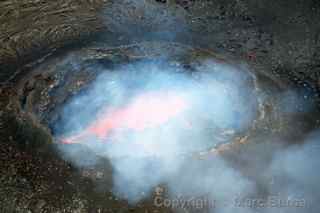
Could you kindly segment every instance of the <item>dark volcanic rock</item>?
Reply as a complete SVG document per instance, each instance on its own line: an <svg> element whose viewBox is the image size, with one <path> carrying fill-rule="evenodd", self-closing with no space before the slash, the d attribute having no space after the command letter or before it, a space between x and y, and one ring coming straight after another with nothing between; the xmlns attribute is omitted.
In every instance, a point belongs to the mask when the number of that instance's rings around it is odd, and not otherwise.
<svg viewBox="0 0 320 213"><path fill-rule="evenodd" d="M26 63L28 63L65 45L74 43L101 30L104 27L96 15L106 1L101 0L89 1L86 0L82 1L71 0L65 1L43 1L25 0L19 1L5 0L0 2L0 81L4 81L12 76L17 68Z"/></svg>
<svg viewBox="0 0 320 213"><path fill-rule="evenodd" d="M52 141L51 133L47 127L47 116L54 113L55 104L61 104L95 77L95 73L85 69L74 75L62 71L57 75L51 75L56 69L55 65L63 63L65 52L76 49L76 56L83 66L87 62L106 65L144 58L160 57L164 50L174 53L180 50L192 54L195 46L201 48L201 52L216 58L220 55L250 64L257 73L261 73L274 84L301 89L303 95L319 97L320 75L320 4L318 0L297 0L287 1L265 0L214 0L210 1L194 0L147 0L143 1L127 0L112 1L102 0L53 0L1 0L0 8L0 82L6 82L0 90L0 212L126 212L130 211L142 212L146 209L157 212L170 212L166 209L157 209L148 201L131 209L125 201L117 200L110 191L96 193L91 180L104 176L110 181L111 171L94 168L88 171L76 170L56 155L56 151L49 145ZM292 127L293 138L305 129ZM270 116L265 122L267 126L274 121ZM78 48L90 41L90 48ZM158 41L180 42L185 45ZM54 88L54 93L49 93L48 88ZM272 111L272 107L266 104L265 108ZM281 120L277 114L271 114L277 119ZM146 41L157 41L150 43L138 43ZM316 113L309 116L316 119ZM285 124L291 124L289 118Z"/></svg>

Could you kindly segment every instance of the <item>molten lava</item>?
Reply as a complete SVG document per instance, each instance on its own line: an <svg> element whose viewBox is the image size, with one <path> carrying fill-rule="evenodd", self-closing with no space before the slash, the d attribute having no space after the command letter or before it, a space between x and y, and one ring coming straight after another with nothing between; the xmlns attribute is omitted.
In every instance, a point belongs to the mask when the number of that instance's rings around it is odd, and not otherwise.
<svg viewBox="0 0 320 213"><path fill-rule="evenodd" d="M108 107L98 114L98 119L95 121L79 134L63 139L61 141L68 144L75 143L81 143L93 137L98 137L101 141L105 141L112 132L119 129L128 129L137 131L141 131L147 128L153 128L166 123L184 111L185 111L188 105L186 100L183 96L166 92L149 92L136 97L127 105L117 109L111 109Z"/></svg>

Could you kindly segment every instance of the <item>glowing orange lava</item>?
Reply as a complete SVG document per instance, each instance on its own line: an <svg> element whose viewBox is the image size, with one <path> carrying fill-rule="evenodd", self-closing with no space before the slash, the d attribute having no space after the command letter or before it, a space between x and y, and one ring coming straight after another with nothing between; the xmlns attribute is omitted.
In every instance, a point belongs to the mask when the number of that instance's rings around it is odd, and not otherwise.
<svg viewBox="0 0 320 213"><path fill-rule="evenodd" d="M69 144L74 143L80 143L93 136L97 137L103 141L104 141L112 131L119 129L129 129L137 131L141 131L147 128L153 128L165 123L175 117L186 109L188 105L186 100L183 96L166 92L150 92L138 96L126 106L119 109L112 109L108 108L99 113L98 119L95 121L87 128L78 134L61 140L61 142Z"/></svg>

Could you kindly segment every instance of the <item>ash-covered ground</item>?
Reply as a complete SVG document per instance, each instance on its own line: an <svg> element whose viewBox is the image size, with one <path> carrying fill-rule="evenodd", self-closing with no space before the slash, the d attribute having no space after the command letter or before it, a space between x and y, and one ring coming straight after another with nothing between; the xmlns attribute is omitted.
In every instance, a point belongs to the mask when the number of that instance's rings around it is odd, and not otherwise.
<svg viewBox="0 0 320 213"><path fill-rule="evenodd" d="M317 0L299 1L255 1L251 0L177 1L128 0L112 1L18 1L5 0L0 3L0 72L2 84L0 110L0 151L0 212L224 212L309 212L319 212L318 202L320 198L318 180L319 153L317 129L319 125L317 109L320 66L320 4ZM224 160L206 154L194 157L186 164L179 165L181 173L171 174L176 181L156 180L158 187L138 191L141 198L133 203L126 197L113 192L114 179L112 175L115 169L114 162L102 158L96 159L93 166L74 165L73 159L61 155L61 150L52 145L52 131L48 121L55 118L60 105L94 81L98 73L93 72L90 64L95 63L111 69L119 64L137 60L168 56L168 52L174 55L171 59L173 66L180 65L189 68L204 58L210 57L238 64L245 64L258 75L269 89L266 96L272 98L264 106L264 111L268 115L259 127L259 133L250 135L255 143L245 146L221 147ZM203 201L207 199L216 205L203 208L182 208L170 208L173 204L157 205L159 193L172 200L181 194ZM287 201L290 196L292 201L300 201L301 207L287 208L288 202L279 208L261 207L252 201L279 195L274 201ZM128 177L135 183L146 182L141 175L130 176L127 171L120 171L120 178ZM243 206L234 206L232 202L223 204L228 196L250 198L237 203ZM273 98L284 100L273 110ZM279 138L276 132L284 127L286 135ZM90 152L81 151L80 156L93 156ZM248 138L244 136L237 139L242 145ZM68 69L80 71L75 75L68 73ZM187 53L188 57L179 58L179 52ZM128 181L120 182L125 192ZM287 112L285 117L279 116L278 111ZM293 93L294 100L286 100ZM119 165L134 166L126 162ZM199 168L198 159L203 162ZM279 90L284 92L278 95Z"/></svg>

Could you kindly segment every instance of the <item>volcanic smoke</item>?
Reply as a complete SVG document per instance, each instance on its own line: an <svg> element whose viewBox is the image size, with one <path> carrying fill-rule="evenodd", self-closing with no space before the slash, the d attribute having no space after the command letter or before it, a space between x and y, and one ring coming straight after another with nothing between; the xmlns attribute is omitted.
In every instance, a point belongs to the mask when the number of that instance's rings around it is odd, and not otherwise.
<svg viewBox="0 0 320 213"><path fill-rule="evenodd" d="M64 139L62 139L62 143L68 144L77 143L81 143L87 141L90 137L94 136L98 138L103 142L107 142L107 137L114 131L120 129L127 129L137 131L142 131L148 128L155 128L168 122L187 109L188 105L187 101L182 95L174 94L167 92L148 92L138 96L130 103L128 105L118 109L111 109L109 108L103 109L99 115L97 120L92 123L89 127L78 134Z"/></svg>

